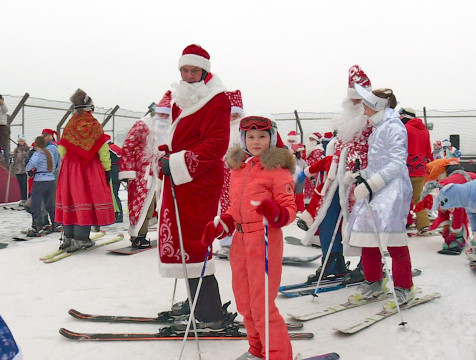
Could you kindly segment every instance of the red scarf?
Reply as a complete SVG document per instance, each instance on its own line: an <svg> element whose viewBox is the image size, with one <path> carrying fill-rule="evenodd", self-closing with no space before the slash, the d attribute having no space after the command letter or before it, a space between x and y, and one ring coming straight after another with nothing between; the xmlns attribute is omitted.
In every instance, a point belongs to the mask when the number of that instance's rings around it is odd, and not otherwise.
<svg viewBox="0 0 476 360"><path fill-rule="evenodd" d="M68 150L82 157L88 161L92 159L107 140L107 138L101 125L92 115L90 112L84 112L79 116L76 112L66 125L59 145L63 145Z"/></svg>

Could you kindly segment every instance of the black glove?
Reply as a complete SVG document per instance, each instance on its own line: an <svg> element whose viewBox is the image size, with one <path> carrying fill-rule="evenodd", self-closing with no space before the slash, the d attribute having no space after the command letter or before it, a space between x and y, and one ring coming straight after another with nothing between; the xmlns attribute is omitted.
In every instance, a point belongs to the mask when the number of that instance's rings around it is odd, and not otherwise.
<svg viewBox="0 0 476 360"><path fill-rule="evenodd" d="M27 175L30 177L34 177L36 173L36 168L34 168L32 169L28 171L27 170Z"/></svg>
<svg viewBox="0 0 476 360"><path fill-rule="evenodd" d="M111 177L110 172L111 171L105 171L105 175L107 184L111 183L110 182Z"/></svg>
<svg viewBox="0 0 476 360"><path fill-rule="evenodd" d="M169 165L170 158L170 154L165 154L161 159L161 168L163 175L167 176L171 176L170 163Z"/></svg>

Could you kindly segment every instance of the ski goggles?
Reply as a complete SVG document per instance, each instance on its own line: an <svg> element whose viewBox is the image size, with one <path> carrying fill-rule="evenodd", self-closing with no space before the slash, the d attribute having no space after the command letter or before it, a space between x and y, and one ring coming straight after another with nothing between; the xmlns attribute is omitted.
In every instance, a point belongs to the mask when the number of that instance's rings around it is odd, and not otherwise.
<svg viewBox="0 0 476 360"><path fill-rule="evenodd" d="M272 128L273 126L273 122L269 119L264 117L256 116L250 116L243 118L240 122L240 130L246 131L254 129L257 130L268 130Z"/></svg>

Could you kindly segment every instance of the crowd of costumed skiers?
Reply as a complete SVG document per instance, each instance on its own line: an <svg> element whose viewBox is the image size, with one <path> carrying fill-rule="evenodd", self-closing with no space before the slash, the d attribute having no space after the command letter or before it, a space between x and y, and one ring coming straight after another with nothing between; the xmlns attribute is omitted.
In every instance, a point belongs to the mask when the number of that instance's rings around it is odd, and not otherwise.
<svg viewBox="0 0 476 360"><path fill-rule="evenodd" d="M53 130L45 129L30 149L21 135L13 155L13 167L22 191L22 202L32 214L33 223L29 237L60 230L65 232L59 248L71 252L93 246L90 236L91 226L104 226L123 221L123 212L118 192L121 181L127 182L130 239L133 247L148 247L147 233L151 219L158 217L159 270L163 277L186 278L188 300L172 305L173 329L183 333L193 320L196 331L220 331L234 324L223 308L211 249L215 240L219 240L219 254L230 258L233 289L237 310L243 317L249 344L248 351L236 359L292 359L292 349L286 325L275 304L282 272L283 242L282 227L297 221L305 245L320 245L324 262L306 281L311 282L320 278L341 278L344 285L361 281L350 301L375 297L385 293L387 280L382 269L382 249L386 248L391 257L395 293L394 306L402 305L414 298L411 261L407 231L416 225L416 237L440 229L444 241L441 254L459 254L470 240L468 223L476 230L476 174L464 171L459 162L461 154L446 140L431 145L429 131L411 107L396 110L397 100L391 88L373 89L369 78L357 64L349 69L347 92L341 111L332 121L332 132L313 132L302 145L296 131L291 131L283 142L271 115L245 114L240 90L227 91L219 77L211 71L210 54L199 45L188 45L177 62L181 80L168 90L155 108L132 126L121 148L114 144L94 116L94 101L84 90L77 90L71 98L75 112L64 129L60 141L56 143ZM361 256L358 265L350 271L344 256ZM438 214L431 225L428 209Z"/></svg>

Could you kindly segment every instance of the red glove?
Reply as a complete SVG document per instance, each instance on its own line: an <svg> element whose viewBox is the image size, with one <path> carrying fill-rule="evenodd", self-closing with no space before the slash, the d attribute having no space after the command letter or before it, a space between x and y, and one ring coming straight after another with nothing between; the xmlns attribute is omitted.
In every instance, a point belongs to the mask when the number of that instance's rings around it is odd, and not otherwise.
<svg viewBox="0 0 476 360"><path fill-rule="evenodd" d="M414 209L414 212L417 213L425 209L431 209L433 205L433 197L432 195L428 195L417 204Z"/></svg>
<svg viewBox="0 0 476 360"><path fill-rule="evenodd" d="M281 206L271 199L265 199L261 201L260 205L257 206L256 210L258 214L262 214L267 220L270 226L276 228L282 227L282 226L286 225L289 219L289 214L287 210L284 206Z"/></svg>
<svg viewBox="0 0 476 360"><path fill-rule="evenodd" d="M223 215L215 217L214 221L210 221L206 226L202 235L201 244L206 247L212 246L213 242L216 238L221 239L227 236L227 235L231 235L234 231L234 221L231 215L227 214L223 214Z"/></svg>

